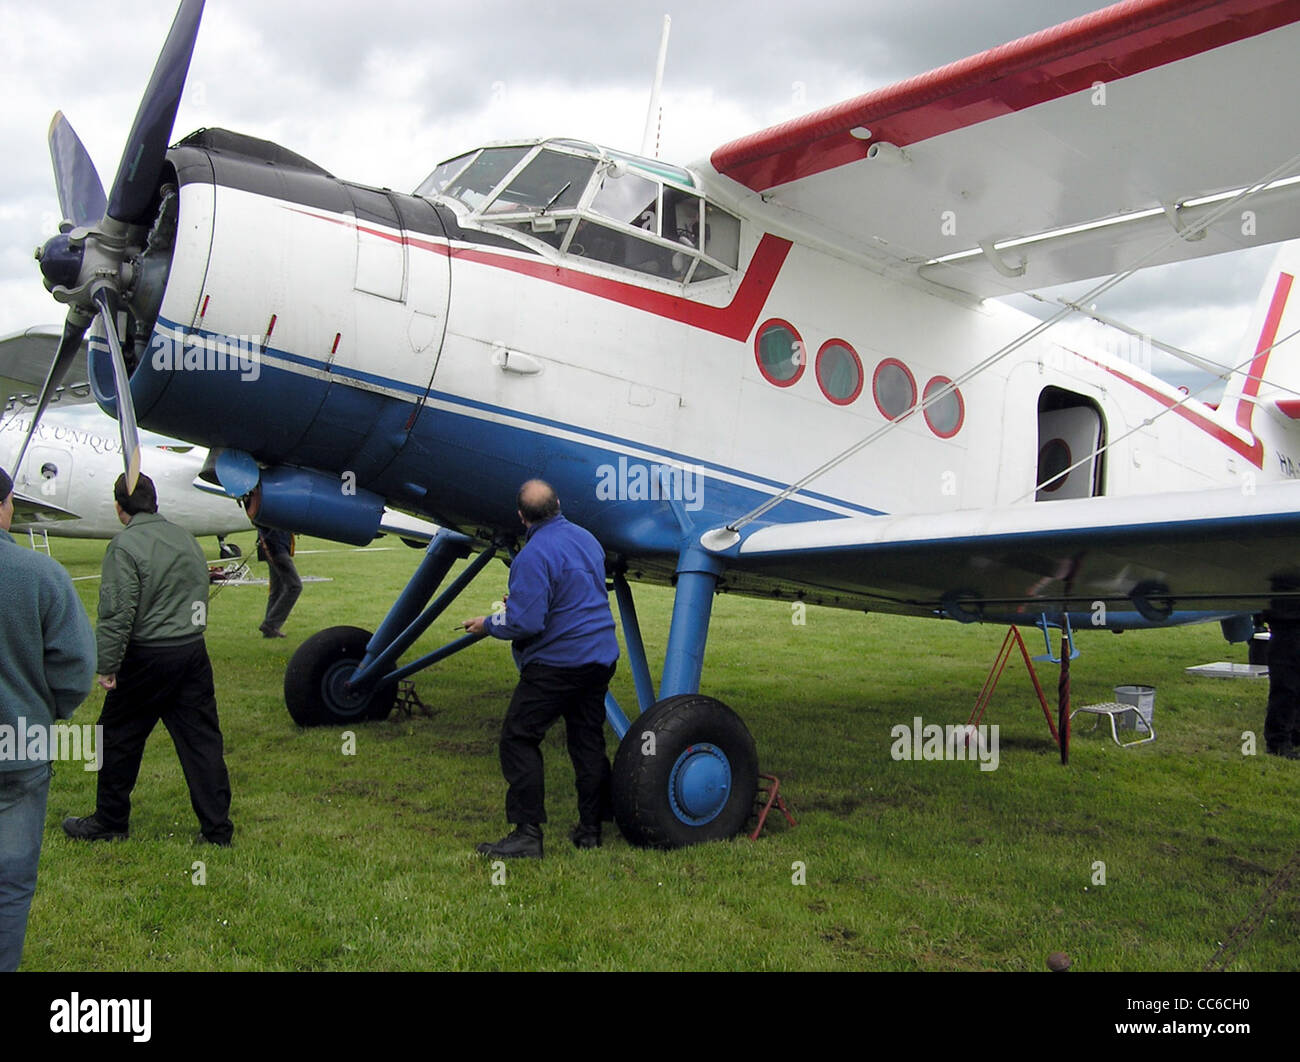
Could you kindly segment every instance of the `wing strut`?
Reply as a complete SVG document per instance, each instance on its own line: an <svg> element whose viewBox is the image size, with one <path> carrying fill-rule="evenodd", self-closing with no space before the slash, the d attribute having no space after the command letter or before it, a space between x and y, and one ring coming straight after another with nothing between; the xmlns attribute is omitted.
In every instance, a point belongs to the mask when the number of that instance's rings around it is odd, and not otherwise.
<svg viewBox="0 0 1300 1062"><path fill-rule="evenodd" d="M938 403L960 387L1049 330L1074 312L1068 305L1022 334L895 419L888 422L749 512L726 525L716 533L711 533L706 548L725 549L736 542L741 528L761 517L794 494L887 434L909 417ZM1300 153L1299 152L1181 233L1174 233L1167 240L1144 255L1131 267L1110 277L1079 298L1077 302L1089 304L1130 277L1178 241L1192 238L1254 195L1284 173L1300 165Z"/></svg>

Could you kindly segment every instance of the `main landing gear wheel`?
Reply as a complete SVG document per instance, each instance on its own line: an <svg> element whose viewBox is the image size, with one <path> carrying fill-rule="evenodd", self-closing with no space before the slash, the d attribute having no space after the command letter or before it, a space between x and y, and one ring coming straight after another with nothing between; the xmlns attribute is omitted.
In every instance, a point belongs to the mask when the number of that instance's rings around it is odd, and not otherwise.
<svg viewBox="0 0 1300 1062"><path fill-rule="evenodd" d="M632 844L666 849L730 838L743 830L752 812L757 786L757 755L754 740L737 714L719 701L696 693L663 699L634 721L619 746L613 769L612 793L615 819L625 838Z"/></svg>
<svg viewBox="0 0 1300 1062"><path fill-rule="evenodd" d="M346 683L364 657L371 633L352 626L339 626L321 630L303 642L293 655L285 672L284 691L286 705L292 718L301 726L344 724L386 719L395 705L397 691L394 685L382 686L362 695L347 689Z"/></svg>
<svg viewBox="0 0 1300 1062"><path fill-rule="evenodd" d="M229 543L224 540L219 538L219 559L231 559L240 557L242 554L240 547L234 543Z"/></svg>

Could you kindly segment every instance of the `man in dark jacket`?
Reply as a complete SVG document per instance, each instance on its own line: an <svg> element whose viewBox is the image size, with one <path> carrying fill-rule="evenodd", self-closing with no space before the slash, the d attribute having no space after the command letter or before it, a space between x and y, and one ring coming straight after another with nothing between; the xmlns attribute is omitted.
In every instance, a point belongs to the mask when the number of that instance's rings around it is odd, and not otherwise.
<svg viewBox="0 0 1300 1062"><path fill-rule="evenodd" d="M99 723L103 726L103 762L98 777L96 811L88 817L64 819L63 828L71 838L83 840L125 839L128 835L131 793L136 781L146 741L160 718L167 729L179 756L204 841L229 846L234 829L228 816L231 796L215 699L212 672L204 640L208 595L208 572L205 556L192 535L158 515L155 488L148 476L140 475L135 491L128 494L125 477L120 475L113 490L119 518L126 527L110 542L103 562L96 634L100 685L108 691Z"/></svg>
<svg viewBox="0 0 1300 1062"><path fill-rule="evenodd" d="M1267 754L1292 760L1300 760L1300 599L1287 596L1273 599L1265 615L1270 631L1268 646L1269 690L1264 729ZM1288 580L1274 582L1275 591L1292 593L1300 588Z"/></svg>
<svg viewBox="0 0 1300 1062"><path fill-rule="evenodd" d="M66 571L49 557L17 546L9 532L14 510L12 479L0 469L0 657L4 657L0 673L0 972L16 971L21 957L29 911L36 885L53 754L50 735L56 720L67 719L92 688L95 661L93 630Z"/></svg>
<svg viewBox="0 0 1300 1062"><path fill-rule="evenodd" d="M258 534L258 558L268 563L269 582L268 601L264 620L259 629L265 638L276 638L285 637L282 628L302 591L302 582L292 558L294 537L291 533L257 525Z"/></svg>
<svg viewBox="0 0 1300 1062"><path fill-rule="evenodd" d="M505 609L489 618L479 617L464 622L466 630L511 640L520 676L503 725L499 748L502 769L509 787L506 800L507 820L517 828L499 842L479 845L479 852L495 858L542 857L542 823L546 821L540 744L546 732L561 716L565 719L567 747L575 769L580 819L570 838L579 849L601 844L601 822L611 819L610 767L604 744L604 699L619 653L605 582L604 551L592 534L564 519L554 490L543 481L533 479L520 488L516 506L526 530L526 542L511 564Z"/></svg>

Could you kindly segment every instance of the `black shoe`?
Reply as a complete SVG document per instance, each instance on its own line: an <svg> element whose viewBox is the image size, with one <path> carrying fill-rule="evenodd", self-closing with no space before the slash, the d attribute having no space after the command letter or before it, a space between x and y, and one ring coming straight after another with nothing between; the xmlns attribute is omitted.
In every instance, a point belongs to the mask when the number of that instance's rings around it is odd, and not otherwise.
<svg viewBox="0 0 1300 1062"><path fill-rule="evenodd" d="M601 847L601 829L599 825L591 826L579 824L570 831L569 837L575 848L582 850Z"/></svg>
<svg viewBox="0 0 1300 1062"><path fill-rule="evenodd" d="M263 625L260 629L264 638L270 639L275 638L283 638L287 637L281 630L269 628Z"/></svg>
<svg viewBox="0 0 1300 1062"><path fill-rule="evenodd" d="M1290 743L1285 742L1267 746L1266 752L1270 755L1291 760L1300 760L1300 748Z"/></svg>
<svg viewBox="0 0 1300 1062"><path fill-rule="evenodd" d="M486 842L478 845L477 852L495 858L535 858L539 859L543 857L543 835L539 826L530 824L517 825L513 832L495 843Z"/></svg>
<svg viewBox="0 0 1300 1062"><path fill-rule="evenodd" d="M196 836L195 841L196 844L207 844L219 847L228 848L233 847L233 843L231 838L217 839L211 838L201 833Z"/></svg>
<svg viewBox="0 0 1300 1062"><path fill-rule="evenodd" d="M62 824L65 833L72 839L88 841L105 840L124 840L128 838L128 831L118 831L105 828L99 820L93 814L82 818L72 817L65 818Z"/></svg>

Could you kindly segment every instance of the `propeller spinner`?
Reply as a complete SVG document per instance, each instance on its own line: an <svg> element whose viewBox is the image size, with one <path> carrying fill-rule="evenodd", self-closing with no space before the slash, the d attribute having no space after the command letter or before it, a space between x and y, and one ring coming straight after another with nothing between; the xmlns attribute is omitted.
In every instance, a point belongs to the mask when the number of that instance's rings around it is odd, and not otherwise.
<svg viewBox="0 0 1300 1062"><path fill-rule="evenodd" d="M69 305L64 330L13 471L17 472L42 415L67 372L88 329L98 316L106 334L112 362L125 471L129 491L135 488L140 468L140 448L120 325L123 306L130 306L138 271L131 264L145 249L148 232L156 211L165 158L199 28L205 0L182 0L137 112L111 188L106 197L91 157L62 113L56 113L50 127L49 140L59 204L66 219L59 231L36 252L45 283L57 301Z"/></svg>

